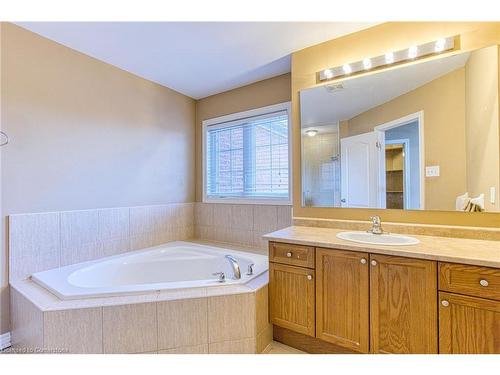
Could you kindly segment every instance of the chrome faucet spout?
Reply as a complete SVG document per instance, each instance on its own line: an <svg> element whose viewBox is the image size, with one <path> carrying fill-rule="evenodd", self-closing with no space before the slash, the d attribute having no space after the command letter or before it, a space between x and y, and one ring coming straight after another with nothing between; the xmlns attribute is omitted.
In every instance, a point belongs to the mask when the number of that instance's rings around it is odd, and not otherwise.
<svg viewBox="0 0 500 375"><path fill-rule="evenodd" d="M372 223L372 229L367 232L378 235L383 234L384 232L381 225L381 220L379 216L374 216L372 218L371 216Z"/></svg>
<svg viewBox="0 0 500 375"><path fill-rule="evenodd" d="M239 265L237 261L233 256L229 255L225 255L225 257L229 262L232 268L233 272L233 279L237 280L241 279L241 273Z"/></svg>

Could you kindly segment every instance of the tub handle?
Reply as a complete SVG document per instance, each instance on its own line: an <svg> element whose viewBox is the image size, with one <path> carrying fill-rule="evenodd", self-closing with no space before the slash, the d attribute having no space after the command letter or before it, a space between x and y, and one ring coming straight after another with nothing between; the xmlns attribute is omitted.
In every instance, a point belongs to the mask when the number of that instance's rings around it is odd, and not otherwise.
<svg viewBox="0 0 500 375"><path fill-rule="evenodd" d="M253 263L248 265L247 274L248 276L253 275L253 268L254 264Z"/></svg>
<svg viewBox="0 0 500 375"><path fill-rule="evenodd" d="M225 282L225 276L224 272L217 272L212 274L213 276L217 276L219 277L217 281L221 283L224 282Z"/></svg>

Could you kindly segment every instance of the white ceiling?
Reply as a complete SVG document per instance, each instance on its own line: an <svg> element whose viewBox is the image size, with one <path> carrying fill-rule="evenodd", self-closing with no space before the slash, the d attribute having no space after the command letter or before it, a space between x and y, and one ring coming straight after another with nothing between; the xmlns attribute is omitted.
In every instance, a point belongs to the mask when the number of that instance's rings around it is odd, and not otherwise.
<svg viewBox="0 0 500 375"><path fill-rule="evenodd" d="M339 121L350 119L370 109L387 102L465 65L470 55L468 52L456 55L393 69L374 74L347 79L341 82L343 89L328 91L328 85L304 90L300 92L301 117L301 128L335 124Z"/></svg>
<svg viewBox="0 0 500 375"><path fill-rule="evenodd" d="M347 34L376 25L374 23L318 22L156 22L19 22L18 25L71 48L197 99L289 72L290 68L290 56L292 52Z"/></svg>

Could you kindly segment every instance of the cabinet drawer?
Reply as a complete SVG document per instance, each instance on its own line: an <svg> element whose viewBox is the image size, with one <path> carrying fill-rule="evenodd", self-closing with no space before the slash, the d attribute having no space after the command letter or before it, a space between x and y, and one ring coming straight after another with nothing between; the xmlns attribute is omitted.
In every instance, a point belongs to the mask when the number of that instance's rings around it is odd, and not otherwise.
<svg viewBox="0 0 500 375"><path fill-rule="evenodd" d="M310 268L314 268L315 264L315 254L314 247L305 246L271 242L269 245L269 261L272 262L292 265Z"/></svg>
<svg viewBox="0 0 500 375"><path fill-rule="evenodd" d="M465 265L449 263L439 263L439 290L486 298L500 300L500 269L476 266Z"/></svg>

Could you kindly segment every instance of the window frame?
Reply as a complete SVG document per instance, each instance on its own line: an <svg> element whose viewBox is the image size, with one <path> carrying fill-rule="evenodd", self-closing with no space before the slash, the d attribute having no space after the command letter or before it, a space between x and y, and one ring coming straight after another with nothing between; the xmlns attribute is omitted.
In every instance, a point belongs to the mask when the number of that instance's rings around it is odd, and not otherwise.
<svg viewBox="0 0 500 375"><path fill-rule="evenodd" d="M209 119L202 121L202 152L201 156L202 160L202 188L203 190L202 203L224 203L243 204L274 205L291 205L293 196L292 191L293 182L292 141L291 102L286 102L244 111ZM286 111L288 119L288 198L283 198L269 197L271 198L258 197L254 198L250 197L240 197L236 198L232 197L225 198L221 197L207 197L207 184L206 167L207 159L206 155L207 147L207 138L208 128L212 126L223 126L224 123L238 121L243 121L250 118L269 114L281 111Z"/></svg>

